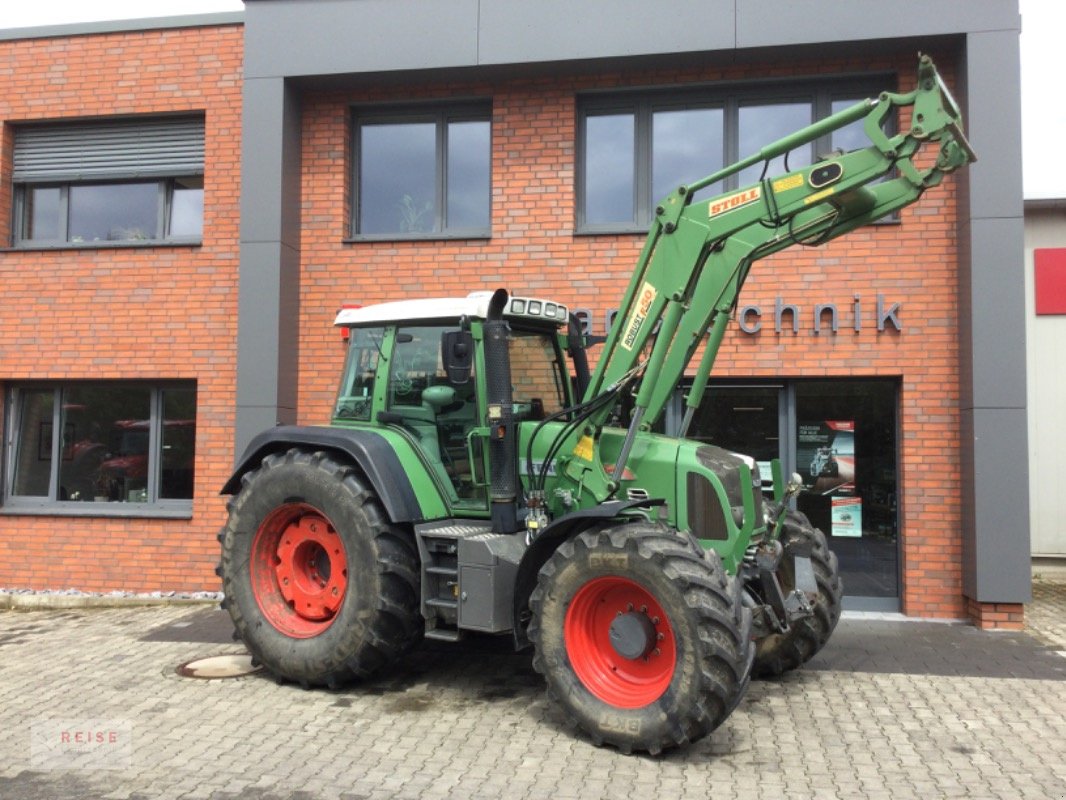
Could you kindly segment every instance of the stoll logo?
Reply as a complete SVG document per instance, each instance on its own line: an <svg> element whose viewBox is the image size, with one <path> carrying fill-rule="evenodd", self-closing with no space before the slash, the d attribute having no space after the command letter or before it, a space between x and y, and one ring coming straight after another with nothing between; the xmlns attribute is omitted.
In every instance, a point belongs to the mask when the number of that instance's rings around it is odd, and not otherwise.
<svg viewBox="0 0 1066 800"><path fill-rule="evenodd" d="M761 190L759 186L755 186L745 190L723 198L712 203L708 209L708 217L712 218L718 215L758 200L761 196Z"/></svg>
<svg viewBox="0 0 1066 800"><path fill-rule="evenodd" d="M121 770L130 768L132 761L132 722L126 719L50 719L34 722L31 727L31 760L33 768L41 770L61 769L102 770Z"/></svg>

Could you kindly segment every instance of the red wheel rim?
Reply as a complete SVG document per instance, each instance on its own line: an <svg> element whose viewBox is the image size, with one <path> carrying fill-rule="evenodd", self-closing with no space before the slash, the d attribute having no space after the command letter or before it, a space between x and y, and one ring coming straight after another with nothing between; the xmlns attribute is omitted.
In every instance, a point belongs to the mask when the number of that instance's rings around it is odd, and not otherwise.
<svg viewBox="0 0 1066 800"><path fill-rule="evenodd" d="M308 504L294 503L277 508L262 522L253 539L250 563L250 573L253 595L267 621L280 632L295 638L309 638L326 630L336 618L346 594L348 575L348 566L345 548L335 528L325 516Z"/></svg>
<svg viewBox="0 0 1066 800"><path fill-rule="evenodd" d="M628 579L614 576L605 576L590 581L580 588L571 602L564 621L564 639L568 657L577 677L597 699L617 708L637 708L645 706L659 699L669 686L674 674L677 660L676 641L669 619L654 596L640 585ZM623 657L611 642L611 627L615 620L624 615L641 615L649 631L654 632L644 655L633 658Z"/></svg>

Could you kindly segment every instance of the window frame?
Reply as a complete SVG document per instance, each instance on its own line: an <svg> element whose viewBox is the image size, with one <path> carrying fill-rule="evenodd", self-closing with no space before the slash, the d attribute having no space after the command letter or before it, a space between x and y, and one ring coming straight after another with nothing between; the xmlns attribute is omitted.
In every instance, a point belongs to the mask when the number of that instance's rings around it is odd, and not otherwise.
<svg viewBox="0 0 1066 800"><path fill-rule="evenodd" d="M722 145L722 165L730 165L751 154L739 152L739 110L743 107L784 103L808 102L811 106L813 123L830 115L833 102L850 98L876 97L886 85L896 85L896 73L883 72L864 77L851 76L772 82L765 81L688 87L669 87L584 93L577 96L575 194L575 233L579 235L646 233L652 222L655 206L661 198L651 196L653 180L652 172L654 143L652 133L654 114L661 111L704 109L721 109L723 113ZM634 142L633 219L608 223L587 223L587 121L590 116L631 113L634 117ZM830 134L811 143L811 161L832 151ZM724 180L723 193L739 187L739 173ZM690 177L696 181L715 170L710 169ZM898 215L880 222L899 222Z"/></svg>
<svg viewBox="0 0 1066 800"><path fill-rule="evenodd" d="M203 177L199 175L179 175L174 177L151 180L99 180L85 181L25 183L16 184L14 202L14 247L21 250L48 249L135 247L145 247L169 245L198 245L202 243L202 223L200 236L171 236L171 230L175 184L180 181ZM156 183L159 198L154 237L141 239L74 241L69 238L70 218L70 204L69 197L71 188L81 186L113 186ZM40 239L28 238L29 216L29 195L32 190L56 188L60 191L58 215L58 236L53 239Z"/></svg>
<svg viewBox="0 0 1066 800"><path fill-rule="evenodd" d="M201 195L205 194L205 116L196 113L175 115L150 115L104 119L73 119L61 122L32 122L15 126L10 246L16 250L116 248L202 245L205 213L201 210L199 235L171 235L175 194L182 182L198 182ZM71 190L76 187L110 187L155 184L158 196L155 226L148 237L113 240L72 241L70 237ZM55 221L58 229L54 238L30 239L31 211L30 196L35 189L58 189L60 194Z"/></svg>
<svg viewBox="0 0 1066 800"><path fill-rule="evenodd" d="M4 392L4 433L2 499L0 515L42 515L57 516L191 518L195 496L181 499L160 497L162 485L165 396L167 391L182 390L198 392L196 381L139 382L135 381L31 381L8 384ZM62 430L63 393L73 387L101 387L149 390L149 418L146 491L148 496L144 502L130 501L101 501L63 500L57 498L62 467L63 436L55 433ZM21 393L25 391L42 391L51 389L53 395L52 406L49 484L47 497L14 494L15 459L20 447L35 446L34 442L19 442ZM196 450L194 444L193 455L195 477Z"/></svg>
<svg viewBox="0 0 1066 800"><path fill-rule="evenodd" d="M345 242L463 239L489 239L492 235L493 172L492 167L493 129L491 101L468 101L459 103L388 106L353 106L351 112L350 174L351 178L349 233ZM362 203L361 181L362 127L364 123L379 124L405 124L432 123L435 127L434 191L435 205L432 231L406 232L364 233L360 231L360 223ZM486 195L489 217L486 227L452 227L447 224L448 170L448 127L450 123L483 122L489 125L488 161L489 177Z"/></svg>

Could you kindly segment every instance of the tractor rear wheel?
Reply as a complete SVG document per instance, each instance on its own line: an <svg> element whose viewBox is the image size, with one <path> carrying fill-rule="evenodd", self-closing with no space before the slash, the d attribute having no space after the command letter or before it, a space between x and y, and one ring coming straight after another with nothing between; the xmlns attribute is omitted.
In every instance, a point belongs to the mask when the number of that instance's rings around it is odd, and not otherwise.
<svg viewBox="0 0 1066 800"><path fill-rule="evenodd" d="M695 540L658 524L632 523L584 532L562 544L540 570L537 587L529 600L532 613L529 636L535 647L534 668L546 678L549 693L596 744L611 744L624 752L643 751L654 753L702 738L720 725L738 704L748 684L753 653L750 610L742 606L736 583L725 572L716 553L705 553Z"/></svg>
<svg viewBox="0 0 1066 800"><path fill-rule="evenodd" d="M780 538L784 553L777 576L785 596L795 588L792 555L795 549L805 550L809 545L811 561L819 593L813 603L813 615L792 623L789 631L784 634L775 633L758 640L753 671L755 677L778 675L797 668L814 656L827 642L836 626L841 613L842 584L836 555L829 549L826 538L822 531L813 527L805 515L788 508L782 522L783 528ZM780 505L772 504L767 507L768 514L774 519L780 511Z"/></svg>
<svg viewBox="0 0 1066 800"><path fill-rule="evenodd" d="M323 453L293 449L266 457L259 468L244 477L240 493L230 502L228 521L221 534L222 556L220 568L226 605L236 629L252 656L277 676L305 685L337 686L352 679L367 677L398 658L419 640L424 626L419 611L418 560L409 538L389 523L380 502L356 471Z"/></svg>

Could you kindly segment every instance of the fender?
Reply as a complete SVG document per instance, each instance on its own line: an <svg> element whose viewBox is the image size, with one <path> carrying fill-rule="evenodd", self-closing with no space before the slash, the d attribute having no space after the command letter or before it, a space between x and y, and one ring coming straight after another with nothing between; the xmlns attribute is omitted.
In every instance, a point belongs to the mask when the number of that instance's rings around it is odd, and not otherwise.
<svg viewBox="0 0 1066 800"><path fill-rule="evenodd" d="M278 426L260 433L250 442L232 475L219 493L233 495L239 492L243 476L257 467L267 455L288 450L293 447L304 447L341 454L360 468L370 482L393 522L419 522L425 519L413 487L394 450L382 436L372 431L365 430L319 426Z"/></svg>
<svg viewBox="0 0 1066 800"><path fill-rule="evenodd" d="M599 522L607 521L620 517L623 511L639 507L649 508L666 504L664 499L625 500L608 501L593 507L576 511L558 518L545 528L524 552L518 566L514 586L512 624L516 650L522 650L530 644L526 634L528 622L528 600L534 589L540 568L564 541Z"/></svg>

